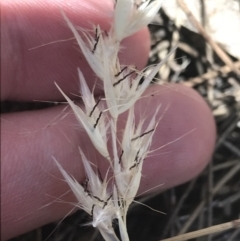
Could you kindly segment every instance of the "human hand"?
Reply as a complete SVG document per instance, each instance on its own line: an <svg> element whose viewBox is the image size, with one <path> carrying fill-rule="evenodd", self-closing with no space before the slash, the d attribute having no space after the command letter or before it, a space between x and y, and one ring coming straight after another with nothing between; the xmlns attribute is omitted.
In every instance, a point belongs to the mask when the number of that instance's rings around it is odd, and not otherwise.
<svg viewBox="0 0 240 241"><path fill-rule="evenodd" d="M2 240L10 238L61 218L70 210L72 206L61 203L55 203L53 197L59 197L70 189L68 185L55 177L63 178L52 159L53 155L64 168L81 182L85 177L79 156L78 147L79 145L91 162L96 162L100 169L104 169L106 161L102 160L98 153L90 148L91 144L84 130L80 128L73 114L67 110L68 115L64 116L63 110L66 106L59 106L46 109L7 114L3 114L1 118L2 158L2 216ZM72 34L66 25L60 12L61 8L76 26L88 29L91 23L98 23L104 28L108 29L111 16L110 6L107 1L59 1L35 0L13 1L2 0L1 4L2 16L2 51L1 100L30 101L36 100L57 101L65 101L54 84L55 80L66 94L78 93L78 87L77 66L81 69L90 86L94 85L96 79L77 47L74 40L57 42L71 38ZM170 87L162 86L152 86L148 91L157 93L152 99L142 98L135 108L140 112L144 106L148 106L148 111L154 111L160 102L163 109L170 103L170 107L159 124L154 136L153 145L151 149L155 149L175 140L187 133L189 134L156 152L145 161L143 173L144 177L140 192L163 183L162 190L184 182L196 176L204 167L209 159L213 149L215 137L215 127L211 113L203 99L194 91L181 86L174 85ZM123 44L124 48L120 58L124 64L135 64L140 70L146 64L149 48L149 35L146 29L125 40ZM76 200L70 191L62 198L68 202ZM31 50L31 48L55 41L55 43ZM102 93L101 88L96 88L96 97ZM195 128L194 132L188 133Z"/></svg>

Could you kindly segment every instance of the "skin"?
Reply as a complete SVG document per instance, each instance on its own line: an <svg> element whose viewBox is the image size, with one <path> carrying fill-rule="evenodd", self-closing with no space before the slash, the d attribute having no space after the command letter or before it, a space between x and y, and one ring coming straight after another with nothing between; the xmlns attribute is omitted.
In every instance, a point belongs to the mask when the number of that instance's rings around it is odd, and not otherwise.
<svg viewBox="0 0 240 241"><path fill-rule="evenodd" d="M63 203L53 202L69 190L52 158L53 155L67 172L73 175L78 181L82 182L85 176L79 156L78 147L79 145L91 162L95 162L101 170L106 169L106 163L94 149L84 131L70 110L64 105L46 109L7 114L1 115L1 136L2 140L1 159L1 178L2 188L1 219L2 240L8 239L64 217L73 206ZM90 23L99 23L103 29L108 29L112 11L109 1L81 1L43 0L39 1L29 0L2 0L1 4L2 24L2 47L1 100L28 101L38 100L57 101L65 101L54 85L55 80L65 93L74 99L72 93L79 94L78 87L77 66L81 69L91 88L97 80L84 59L74 40L56 43L32 50L31 48L54 41L72 38L72 34L64 22L59 10L62 9L75 25L85 28L90 28ZM162 104L160 115L169 103L170 106L159 124L153 139L152 150L175 140L176 141L153 153L146 159L143 170L143 178L139 193L163 183L162 190L184 183L199 174L210 159L213 151L215 139L215 125L211 112L202 98L194 91L185 87L176 85L164 86L157 86L150 87L146 94L155 92L153 96L141 99L136 106L136 115L138 119L146 111L150 117L159 104ZM140 69L144 67L147 61L150 43L149 32L145 29L122 42L124 47L120 55L121 62L125 64L134 64ZM77 201L69 191L62 199L66 201ZM97 84L95 92L98 97L102 92L101 86ZM120 123L124 123L125 117L120 117ZM184 133L186 136L178 140Z"/></svg>

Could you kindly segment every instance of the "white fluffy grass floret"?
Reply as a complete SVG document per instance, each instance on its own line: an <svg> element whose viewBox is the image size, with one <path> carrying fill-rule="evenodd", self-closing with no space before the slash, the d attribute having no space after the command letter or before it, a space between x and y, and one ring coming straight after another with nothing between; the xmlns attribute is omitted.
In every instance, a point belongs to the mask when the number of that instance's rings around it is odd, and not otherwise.
<svg viewBox="0 0 240 241"><path fill-rule="evenodd" d="M146 75L144 71L138 71L132 66L122 66L118 58L118 54L120 47L120 42L125 38L133 34L150 23L161 6L162 0L150 1L148 0L139 5L133 0L118 0L113 2L115 8L112 27L107 33L101 30L100 26L94 26L94 37L88 33L83 31L81 36L66 15L63 13L64 18L75 37L81 50L93 71L102 82L104 87L105 99L94 100L94 93L91 92L81 71L78 69L82 99L85 107L83 110L78 106L57 86L71 107L77 118L84 128L97 151L110 163L108 172L102 181L92 167L91 163L80 149L80 154L86 174L86 180L84 184L80 185L75 178L71 176L56 162L63 176L78 200L77 206L87 212L92 218L92 226L98 228L102 235L106 241L115 241L119 240L115 234L112 224L113 219L118 219L119 228L122 241L127 241L129 240L126 228L126 216L128 208L136 195L139 187L142 174L142 168L143 162L148 153L158 121L157 115L160 107L156 109L156 112L148 123L143 119L136 123L134 113L134 106L149 85L163 63L160 63L156 66ZM118 131L118 116L127 111L128 115L122 138L119 140L117 135ZM112 141L111 150L109 150L108 139ZM113 177L109 177L109 173L113 173Z"/></svg>

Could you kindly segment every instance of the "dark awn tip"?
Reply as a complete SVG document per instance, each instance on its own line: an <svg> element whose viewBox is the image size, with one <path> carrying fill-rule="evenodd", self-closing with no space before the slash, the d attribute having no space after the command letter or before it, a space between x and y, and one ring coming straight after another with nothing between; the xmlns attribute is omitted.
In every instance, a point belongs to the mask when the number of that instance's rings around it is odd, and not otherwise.
<svg viewBox="0 0 240 241"><path fill-rule="evenodd" d="M138 151L134 160L134 161L136 164L137 166L140 162L139 159L139 155L138 157L140 150L138 150Z"/></svg>
<svg viewBox="0 0 240 241"><path fill-rule="evenodd" d="M98 38L97 36L96 41L93 48L92 52L94 55L94 51L95 52L99 41L100 35L98 35Z"/></svg>
<svg viewBox="0 0 240 241"><path fill-rule="evenodd" d="M97 41L98 37L98 28L96 28L95 31L95 41Z"/></svg>
<svg viewBox="0 0 240 241"><path fill-rule="evenodd" d="M129 168L129 170L130 170L137 166L137 163L134 164L134 165Z"/></svg>
<svg viewBox="0 0 240 241"><path fill-rule="evenodd" d="M135 72L136 71L132 71L129 73L121 79L114 83L113 85L114 87L120 83L129 76Z"/></svg>
<svg viewBox="0 0 240 241"><path fill-rule="evenodd" d="M138 166L139 162L140 163L139 159L139 155L138 157L140 150L137 151L139 152L137 152L134 160L135 164L128 169L130 170L134 168L134 167Z"/></svg>
<svg viewBox="0 0 240 241"><path fill-rule="evenodd" d="M91 216L93 217L93 213L95 205L96 204L93 204L91 212Z"/></svg>
<svg viewBox="0 0 240 241"><path fill-rule="evenodd" d="M130 140L133 141L146 135L154 131L154 128L144 133L139 136L138 136L134 138Z"/></svg>
<svg viewBox="0 0 240 241"><path fill-rule="evenodd" d="M101 100L101 98L99 98L97 102L94 106L89 115L89 117L91 117L94 111L100 102Z"/></svg>
<svg viewBox="0 0 240 241"><path fill-rule="evenodd" d="M123 71L127 69L127 66L125 66L120 72L115 75L115 77L118 77L122 72L123 74Z"/></svg>
<svg viewBox="0 0 240 241"><path fill-rule="evenodd" d="M136 156L134 160L136 163L138 161L138 157L140 150L138 150L138 153L137 151Z"/></svg>
<svg viewBox="0 0 240 241"><path fill-rule="evenodd" d="M100 202L105 203L105 201L96 196L93 195L91 196Z"/></svg>
<svg viewBox="0 0 240 241"><path fill-rule="evenodd" d="M95 124L94 125L94 129L95 129L102 115L102 111L101 111L98 118L97 119Z"/></svg>
<svg viewBox="0 0 240 241"><path fill-rule="evenodd" d="M124 152L124 150L122 150L122 151L119 158L119 165L121 163L123 154Z"/></svg>
<svg viewBox="0 0 240 241"><path fill-rule="evenodd" d="M107 200L107 202L111 199L113 195L111 194Z"/></svg>
<svg viewBox="0 0 240 241"><path fill-rule="evenodd" d="M105 208L108 203L108 202L112 197L114 195L110 195L106 201L104 202L103 209Z"/></svg>

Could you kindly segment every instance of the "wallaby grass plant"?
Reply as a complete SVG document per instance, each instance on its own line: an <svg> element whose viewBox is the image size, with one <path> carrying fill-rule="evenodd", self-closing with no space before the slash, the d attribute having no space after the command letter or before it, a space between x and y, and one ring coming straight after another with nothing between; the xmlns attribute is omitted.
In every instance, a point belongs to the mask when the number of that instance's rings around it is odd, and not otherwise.
<svg viewBox="0 0 240 241"><path fill-rule="evenodd" d="M128 208L133 201L137 193L142 175L142 168L144 160L148 155L154 133L159 121L158 112L159 114L160 104L149 121L144 117L138 122L135 121L134 110L134 106L147 88L161 66L167 59L154 67L147 73L145 70L139 72L134 66L122 66L118 58L118 54L121 47L121 41L125 38L135 33L150 23L161 6L162 0L150 1L145 1L140 4L133 0L118 0L113 2L114 8L114 14L112 26L108 32L102 30L100 26L93 26L93 36L82 29L81 36L67 16L63 13L64 18L74 35L81 50L92 69L103 84L105 98L94 99L94 93L90 90L80 69L78 69L80 84L81 95L85 108L81 109L57 86L71 107L75 115L86 131L93 144L96 149L106 160L109 164L109 170L103 180L93 169L91 163L79 147L80 154L86 174L86 180L83 185L79 184L74 177L71 176L56 162L63 176L78 200L76 206L84 210L91 216L92 220L89 224L98 229L106 241L115 241L119 240L113 228L112 224L113 220L118 220L120 235L122 241L129 241L126 225L126 219ZM120 138L118 135L118 117L127 111L127 118L124 130ZM109 178L110 173L114 174Z"/></svg>

